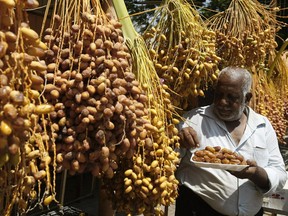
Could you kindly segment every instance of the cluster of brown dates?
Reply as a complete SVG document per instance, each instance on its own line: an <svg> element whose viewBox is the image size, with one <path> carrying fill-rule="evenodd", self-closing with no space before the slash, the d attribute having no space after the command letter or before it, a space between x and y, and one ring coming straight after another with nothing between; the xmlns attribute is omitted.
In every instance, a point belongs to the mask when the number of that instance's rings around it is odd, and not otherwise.
<svg viewBox="0 0 288 216"><path fill-rule="evenodd" d="M206 146L205 149L196 150L193 156L192 157L192 161L213 163L224 164L244 165L247 165L246 161L243 156L226 148L222 148L221 146L213 146L215 147L210 146Z"/></svg>

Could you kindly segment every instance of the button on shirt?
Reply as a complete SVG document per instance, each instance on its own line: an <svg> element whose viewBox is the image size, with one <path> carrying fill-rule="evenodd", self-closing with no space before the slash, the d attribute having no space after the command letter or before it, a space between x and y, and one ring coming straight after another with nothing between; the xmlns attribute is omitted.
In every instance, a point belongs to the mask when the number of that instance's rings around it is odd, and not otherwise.
<svg viewBox="0 0 288 216"><path fill-rule="evenodd" d="M190 126L197 132L200 144L199 148L187 150L185 149L180 149L181 161L176 173L177 178L180 183L191 189L209 204L213 208L217 211L222 214L231 216L235 215L252 216L256 214L262 206L263 196L271 194L283 188L287 179L287 175L283 159L279 150L277 137L275 132L267 118L254 112L251 108L247 107L246 112L248 118L244 134L238 144L235 143L226 128L225 123L216 116L213 112L213 105L193 109L184 115L185 121L179 124L179 129ZM191 161L191 157L194 151L205 148L207 146L222 146L243 155L246 160L251 159L256 161L258 166L263 167L267 172L270 183L270 187L268 191L264 191L257 187L254 183L247 179L239 179L224 170L209 168L201 168L194 166Z"/></svg>

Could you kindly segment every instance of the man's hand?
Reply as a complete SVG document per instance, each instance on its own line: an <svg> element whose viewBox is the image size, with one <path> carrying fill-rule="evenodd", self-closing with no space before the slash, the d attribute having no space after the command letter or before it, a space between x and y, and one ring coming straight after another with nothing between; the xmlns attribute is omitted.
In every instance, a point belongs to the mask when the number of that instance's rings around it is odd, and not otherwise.
<svg viewBox="0 0 288 216"><path fill-rule="evenodd" d="M181 147L186 148L188 149L193 148L199 147L199 142L196 131L192 128L191 127L187 127L185 128L184 128L179 132L180 142Z"/></svg>
<svg viewBox="0 0 288 216"><path fill-rule="evenodd" d="M247 160L247 165L249 165L249 166L240 171L229 171L231 174L238 178L243 179L248 178L248 179L252 176L253 176L256 171L257 165L256 161L251 160Z"/></svg>
<svg viewBox="0 0 288 216"><path fill-rule="evenodd" d="M256 161L252 160L247 160L247 163L249 166L240 171L229 171L231 174L238 178L243 179L248 179L253 182L259 187L263 189L268 189L269 187L269 180L266 171L261 167L257 166L257 165Z"/></svg>

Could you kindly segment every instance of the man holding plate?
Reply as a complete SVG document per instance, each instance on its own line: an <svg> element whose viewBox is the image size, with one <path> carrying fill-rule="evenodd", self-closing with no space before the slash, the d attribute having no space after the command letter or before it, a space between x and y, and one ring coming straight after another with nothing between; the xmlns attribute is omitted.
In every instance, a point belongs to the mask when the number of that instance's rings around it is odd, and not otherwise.
<svg viewBox="0 0 288 216"><path fill-rule="evenodd" d="M262 202L264 196L268 196L283 188L287 179L287 174L285 168L284 162L279 149L276 133L268 119L252 110L248 105L252 95L251 91L252 79L251 74L245 69L238 67L226 67L219 74L217 83L214 92L214 99L212 104L207 106L196 108L184 114L185 121L179 124L181 146L180 151L181 161L176 173L177 178L180 182L179 191L179 195L176 201L176 207L175 216L220 216L225 215L232 216L236 215L243 216L263 215ZM248 166L239 171L231 171L223 169L197 166L193 163L192 158L194 152L209 146L221 146L222 148L229 149L244 157Z"/></svg>

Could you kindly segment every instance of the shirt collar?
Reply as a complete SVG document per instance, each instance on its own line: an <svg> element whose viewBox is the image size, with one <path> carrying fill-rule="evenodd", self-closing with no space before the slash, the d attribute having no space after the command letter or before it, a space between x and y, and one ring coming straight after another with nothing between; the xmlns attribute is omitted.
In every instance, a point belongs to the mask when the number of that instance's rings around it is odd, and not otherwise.
<svg viewBox="0 0 288 216"><path fill-rule="evenodd" d="M246 105L247 120L247 124L252 130L256 129L259 125L265 124L264 118L259 118L259 114L256 113L251 107L247 106ZM200 114L204 115L215 120L219 125L223 125L225 123L217 117L214 113L213 110L214 104L209 105L211 106L206 106L199 110Z"/></svg>
<svg viewBox="0 0 288 216"><path fill-rule="evenodd" d="M265 124L265 122L264 118L259 118L259 114L257 113L251 108L247 106L248 120L247 125L249 125L252 129L256 129L259 126L263 124Z"/></svg>

